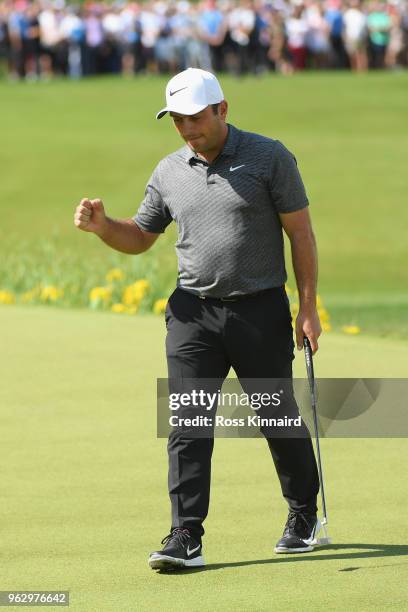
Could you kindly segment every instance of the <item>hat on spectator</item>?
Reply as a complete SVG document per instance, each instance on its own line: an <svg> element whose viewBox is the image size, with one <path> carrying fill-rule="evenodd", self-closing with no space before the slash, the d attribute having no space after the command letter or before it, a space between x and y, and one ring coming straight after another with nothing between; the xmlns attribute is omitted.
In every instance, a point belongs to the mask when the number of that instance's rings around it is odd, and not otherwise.
<svg viewBox="0 0 408 612"><path fill-rule="evenodd" d="M196 68L189 68L174 76L168 83L166 87L166 107L159 111L156 116L156 119L160 119L168 112L174 112L183 115L192 115L198 113L209 105L221 102L224 98L224 94L216 77L212 73Z"/></svg>

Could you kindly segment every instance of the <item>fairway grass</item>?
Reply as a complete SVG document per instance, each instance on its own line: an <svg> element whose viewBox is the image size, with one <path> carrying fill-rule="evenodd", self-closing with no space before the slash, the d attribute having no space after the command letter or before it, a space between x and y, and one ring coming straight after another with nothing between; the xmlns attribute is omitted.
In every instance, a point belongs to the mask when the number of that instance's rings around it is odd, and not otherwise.
<svg viewBox="0 0 408 612"><path fill-rule="evenodd" d="M283 77L271 74L240 79L221 77L225 93L230 105L228 120L239 127L281 140L295 155L306 186L319 252L319 291L329 311L333 328L337 331L345 324L358 324L364 334L408 339L407 298L408 275L407 271L408 245L404 231L408 224L406 200L406 160L408 156L408 117L406 106L408 72L356 74L320 72ZM2 136L7 145L0 152L1 175L0 196L2 215L0 289L29 290L38 280L40 270L44 282L86 285L94 277L99 284L112 263L113 253L95 237L73 228L73 210L82 197L102 197L108 214L114 217L131 217L139 207L148 178L159 160L182 144L169 119L154 120L155 111L163 106L165 77L144 76L129 80L108 77L77 82L66 80L28 85L0 82ZM166 297L176 278L175 246L176 232L172 224L151 251L141 255L140 267L157 285L157 297ZM130 256L115 254L115 263L124 265ZM288 254L289 285L295 287ZM29 263L22 270L22 249ZM42 245L53 244L51 251Z"/></svg>
<svg viewBox="0 0 408 612"><path fill-rule="evenodd" d="M0 565L0 589L70 590L71 608L74 612L175 610L192 611L346 610L360 612L370 610L407 610L406 595L407 546L404 535L408 529L406 509L408 501L404 470L408 458L406 439L323 439L322 445L332 546L305 555L277 556L272 552L287 516L266 442L261 439L216 439L214 455L211 505L204 540L207 568L184 573L158 574L147 568L147 554L158 547L169 528L169 505L166 492L167 466L165 439L156 439L155 403L156 377L166 376L164 353L164 319L155 316L127 317L87 311L29 307L5 306L0 308L3 348L0 359L3 383L0 390L2 435L1 454L2 503L0 507L1 542ZM394 340L331 334L323 335L315 362L317 376L405 376L408 362L407 344ZM303 352L295 358L295 375L304 376Z"/></svg>

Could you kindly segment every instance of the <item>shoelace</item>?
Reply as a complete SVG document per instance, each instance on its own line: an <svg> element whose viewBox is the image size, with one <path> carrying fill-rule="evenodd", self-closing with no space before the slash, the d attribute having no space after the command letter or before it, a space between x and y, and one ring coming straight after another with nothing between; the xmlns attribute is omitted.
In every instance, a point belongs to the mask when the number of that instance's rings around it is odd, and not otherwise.
<svg viewBox="0 0 408 612"><path fill-rule="evenodd" d="M305 516L301 513L294 512L290 512L288 518L286 525L288 529L292 529L296 532L298 528L305 530L305 534L309 535L310 526Z"/></svg>
<svg viewBox="0 0 408 612"><path fill-rule="evenodd" d="M182 545L186 545L191 536L189 532L187 529L186 529L179 528L175 529L164 538L160 543L165 545L170 542L169 541L173 539L177 539L178 543Z"/></svg>

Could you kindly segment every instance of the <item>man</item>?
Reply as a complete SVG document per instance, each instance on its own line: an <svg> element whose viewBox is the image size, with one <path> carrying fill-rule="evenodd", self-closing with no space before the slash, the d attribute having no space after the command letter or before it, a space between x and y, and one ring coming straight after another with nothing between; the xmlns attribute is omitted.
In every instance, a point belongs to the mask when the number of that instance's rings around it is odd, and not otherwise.
<svg viewBox="0 0 408 612"><path fill-rule="evenodd" d="M161 160L148 182L143 202L134 218L116 220L106 217L101 200L83 199L75 212L75 224L81 229L96 233L106 244L122 252L136 254L147 251L173 219L177 223L179 237L176 245L179 267L177 286L169 300L166 311L168 372L170 381L210 379L224 380L232 366L240 380L284 378L291 379L294 342L289 304L285 291L286 272L284 263L282 227L289 237L299 294L299 313L296 320L296 339L299 350L303 345L303 337L307 335L315 354L321 330L316 308L317 255L305 191L293 156L280 142L241 130L225 122L228 106L218 80L209 72L190 68L171 78L166 89L167 106L157 114L158 120L168 112L186 145ZM149 564L154 569L204 565L202 550L203 523L208 511L213 437L191 438L173 430L169 438L169 491L172 508L171 532L162 542L164 547L150 555ZM266 438L290 512L283 536L276 546L275 552L306 552L312 550L318 528L316 500L319 487L317 468L309 432L305 427L302 437Z"/></svg>

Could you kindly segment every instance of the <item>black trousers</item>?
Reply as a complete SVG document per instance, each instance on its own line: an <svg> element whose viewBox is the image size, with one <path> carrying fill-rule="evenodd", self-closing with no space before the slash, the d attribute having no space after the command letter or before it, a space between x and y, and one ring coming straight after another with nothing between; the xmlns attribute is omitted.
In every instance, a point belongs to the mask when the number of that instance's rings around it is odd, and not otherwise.
<svg viewBox="0 0 408 612"><path fill-rule="evenodd" d="M283 286L270 289L259 295L232 302L224 302L213 299L203 299L179 288L174 291L168 302L165 315L167 331L166 346L169 379L181 381L186 378L226 379L231 366L239 379L266 378L292 378L292 362L294 358L293 328L288 298ZM199 540L204 533L203 524L208 512L211 474L211 460L214 438L189 438L176 430L170 434L168 442L169 471L168 482L172 511L172 527L189 527ZM291 509L313 513L317 511L316 501L319 488L318 474L312 442L308 431L303 423L304 437L288 438L266 438L280 482L283 495Z"/></svg>

